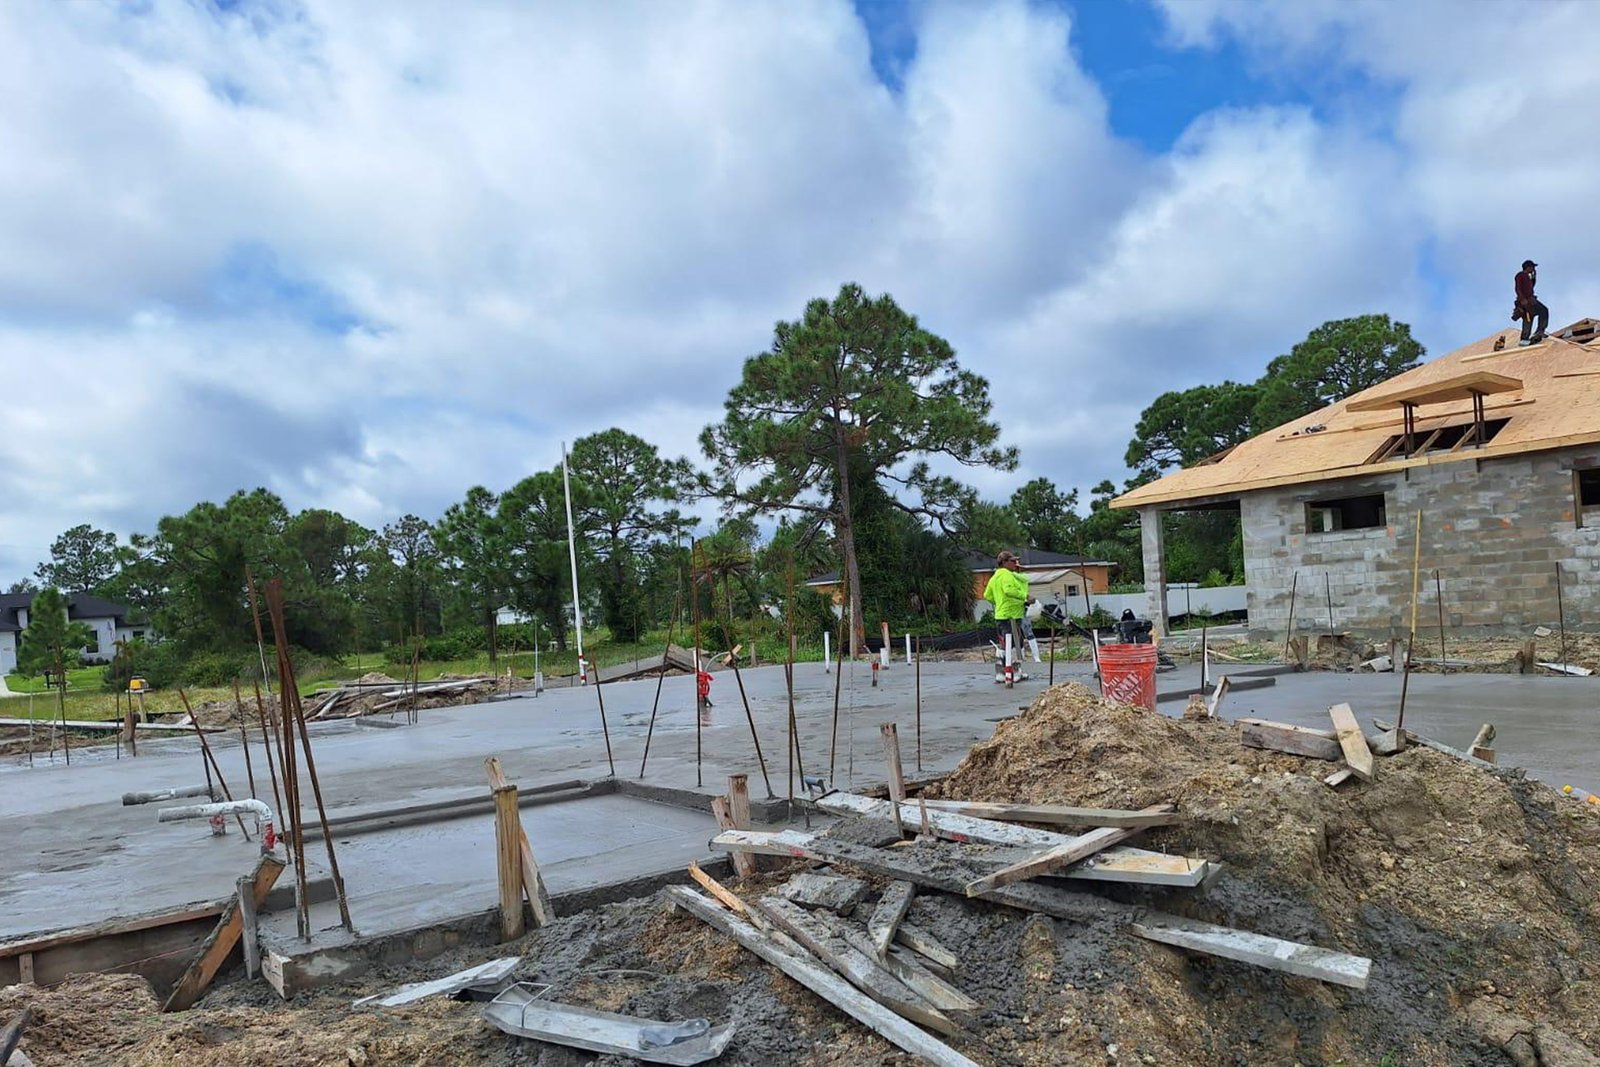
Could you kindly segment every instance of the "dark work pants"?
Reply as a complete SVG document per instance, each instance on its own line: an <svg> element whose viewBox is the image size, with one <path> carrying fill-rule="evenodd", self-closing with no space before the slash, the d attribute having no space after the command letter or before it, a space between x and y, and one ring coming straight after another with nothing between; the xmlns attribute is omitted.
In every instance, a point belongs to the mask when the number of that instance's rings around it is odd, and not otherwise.
<svg viewBox="0 0 1600 1067"><path fill-rule="evenodd" d="M1532 335L1543 339L1547 329L1549 317L1549 309L1540 301L1536 299L1522 305L1523 316L1522 321L1521 340L1529 340L1534 318L1538 318L1537 330Z"/></svg>

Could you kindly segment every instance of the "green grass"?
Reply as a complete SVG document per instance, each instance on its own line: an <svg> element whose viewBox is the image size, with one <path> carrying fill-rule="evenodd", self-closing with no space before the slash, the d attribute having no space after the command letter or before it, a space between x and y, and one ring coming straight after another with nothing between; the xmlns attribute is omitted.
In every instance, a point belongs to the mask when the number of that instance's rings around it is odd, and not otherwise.
<svg viewBox="0 0 1600 1067"><path fill-rule="evenodd" d="M101 688L103 667L98 665L67 670L69 693L75 690L97 690ZM30 693L41 694L55 690L47 690L43 675L33 675L11 674L6 677L7 687L14 693Z"/></svg>
<svg viewBox="0 0 1600 1067"><path fill-rule="evenodd" d="M68 691L64 697L65 719L112 721L117 718L117 694L101 690L97 684L94 690ZM25 718L32 717L40 721L62 717L54 691L50 693L0 698L0 717ZM150 691L144 698L144 707L152 714L160 712L182 712L183 704L178 690ZM232 698L231 687L184 690L192 704Z"/></svg>

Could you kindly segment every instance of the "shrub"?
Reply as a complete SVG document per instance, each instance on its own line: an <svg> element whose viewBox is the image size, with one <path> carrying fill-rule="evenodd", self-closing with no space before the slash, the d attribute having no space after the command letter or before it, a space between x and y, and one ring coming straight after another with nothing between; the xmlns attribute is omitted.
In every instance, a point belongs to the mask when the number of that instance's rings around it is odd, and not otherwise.
<svg viewBox="0 0 1600 1067"><path fill-rule="evenodd" d="M181 667L179 675L182 684L194 687L227 687L236 680L250 675L253 658L239 652L210 651L194 654Z"/></svg>
<svg viewBox="0 0 1600 1067"><path fill-rule="evenodd" d="M175 645L166 642L151 643L141 639L124 642L112 663L106 666L101 674L106 690L117 691L125 689L133 676L143 677L151 687L163 689L172 687L181 681L183 662Z"/></svg>

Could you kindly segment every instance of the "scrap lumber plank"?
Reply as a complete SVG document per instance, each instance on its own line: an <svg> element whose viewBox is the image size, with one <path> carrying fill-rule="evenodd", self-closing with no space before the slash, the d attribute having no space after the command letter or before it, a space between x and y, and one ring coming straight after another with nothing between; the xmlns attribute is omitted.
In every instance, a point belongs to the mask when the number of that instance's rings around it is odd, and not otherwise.
<svg viewBox="0 0 1600 1067"><path fill-rule="evenodd" d="M791 953L763 936L756 928L721 909L695 891L683 886L673 886L666 889L670 903L723 933L786 975L904 1051L921 1057L937 1067L979 1067L974 1061L866 997L813 959Z"/></svg>
<svg viewBox="0 0 1600 1067"><path fill-rule="evenodd" d="M1111 918L1128 925L1141 924L1151 930L1198 932L1182 947L1347 985L1365 981L1371 960L1240 930L1200 923L1100 897L1036 883L1003 886L979 898L1077 923ZM962 870L972 865L959 859L930 864L906 849L882 850L788 830L791 854L826 862L848 864L872 873L905 880L949 892L961 894L968 880ZM737 844L732 834L722 834L712 843L720 848Z"/></svg>
<svg viewBox="0 0 1600 1067"><path fill-rule="evenodd" d="M1193 887L1204 881L1210 872L1210 861L1179 855L1173 855L1124 846L1107 849L1089 858L1068 872L1068 876L1074 879L1183 887Z"/></svg>
<svg viewBox="0 0 1600 1067"><path fill-rule="evenodd" d="M1366 958L1235 929L1165 916L1166 921L1137 922L1132 925L1132 932L1145 939L1356 989L1367 989L1372 960Z"/></svg>
<svg viewBox="0 0 1600 1067"><path fill-rule="evenodd" d="M1334 772L1324 779L1324 784L1332 788L1336 788L1353 776L1353 772L1347 766Z"/></svg>
<svg viewBox="0 0 1600 1067"><path fill-rule="evenodd" d="M7 1062L12 1059L12 1055L21 1039L25 1029L34 1022L34 1014L31 1007L25 1006L0 1032L0 1067L4 1067Z"/></svg>
<svg viewBox="0 0 1600 1067"><path fill-rule="evenodd" d="M760 913L751 909L744 901L699 867L697 863L690 861L688 872L694 880L709 892L721 904L759 928L786 948L803 955L805 950L785 934L776 928Z"/></svg>
<svg viewBox="0 0 1600 1067"><path fill-rule="evenodd" d="M1151 809L1137 811L1044 804L1039 805L941 800L926 800L925 804L930 812L944 812L984 819L1078 827L1147 827L1169 825L1179 820L1175 805L1162 805L1159 810Z"/></svg>
<svg viewBox="0 0 1600 1067"><path fill-rule="evenodd" d="M896 941L914 951L937 967L953 972L959 964L959 959L930 933L920 926L908 921L902 921L896 931Z"/></svg>
<svg viewBox="0 0 1600 1067"><path fill-rule="evenodd" d="M1474 757L1490 763L1495 763L1495 751L1492 744L1496 735L1495 727L1491 724L1485 722L1480 728L1470 744L1469 751Z"/></svg>
<svg viewBox="0 0 1600 1067"><path fill-rule="evenodd" d="M908 911L915 891L914 885L910 881L896 880L885 889L867 924L867 928L874 954L880 961L887 955L896 930Z"/></svg>
<svg viewBox="0 0 1600 1067"><path fill-rule="evenodd" d="M387 994L375 994L352 1001L352 1008L375 1002L377 1007L396 1007L439 994L453 993L466 989L496 985L508 979L522 960L521 955L499 958L434 980L405 984Z"/></svg>
<svg viewBox="0 0 1600 1067"><path fill-rule="evenodd" d="M843 914L850 911L866 897L868 885L862 880L843 876L806 872L801 872L792 876L789 881L778 889L779 894L794 902L808 907L823 908Z"/></svg>
<svg viewBox="0 0 1600 1067"><path fill-rule="evenodd" d="M216 927L201 946L195 959L177 982L163 1007L163 1011L185 1010L193 1005L206 990L240 938L244 924L235 897L224 909ZM269 854L260 856L253 873L253 898L258 910L262 907L269 892L285 868L286 864Z"/></svg>
<svg viewBox="0 0 1600 1067"><path fill-rule="evenodd" d="M1336 732L1253 718L1244 718L1237 721L1241 727L1241 741L1245 746L1312 758L1334 761L1344 758L1338 741Z"/></svg>
<svg viewBox="0 0 1600 1067"><path fill-rule="evenodd" d="M1488 770L1497 770L1496 765L1467 753L1431 739L1408 729L1403 732L1410 743L1415 743ZM1375 719L1373 724L1381 729L1394 729L1392 725L1380 720Z"/></svg>
<svg viewBox="0 0 1600 1067"><path fill-rule="evenodd" d="M1574 664L1539 661L1537 665L1552 671L1572 676L1579 676L1584 677L1591 676L1594 672L1590 669Z"/></svg>
<svg viewBox="0 0 1600 1067"><path fill-rule="evenodd" d="M995 888L1026 880L1076 863L1137 833L1138 829L1106 827L1093 830L1072 839L1065 844L1041 851L1024 860L1004 866L966 884L964 890L965 896L972 897Z"/></svg>
<svg viewBox="0 0 1600 1067"><path fill-rule="evenodd" d="M981 1005L925 967L911 951L895 946L879 961L891 974L942 1012L970 1013L977 1010ZM858 925L838 916L819 912L815 917L838 936L860 951L870 956L875 955L875 949L867 933Z"/></svg>
<svg viewBox="0 0 1600 1067"><path fill-rule="evenodd" d="M1208 717L1216 718L1219 706L1232 684L1228 676L1223 675L1216 685L1211 697L1206 704L1206 709Z"/></svg>
<svg viewBox="0 0 1600 1067"><path fill-rule="evenodd" d="M935 867L901 849L878 849L793 830L775 832L727 831L711 839L712 848L732 852L748 849L764 854L793 856L828 863L844 863L876 875L905 880L962 896L966 883L981 873L972 863L955 860ZM1107 909L1123 906L1097 896L1034 883L1004 886L982 894L978 898L1071 921L1088 921L1104 915Z"/></svg>
<svg viewBox="0 0 1600 1067"><path fill-rule="evenodd" d="M952 1034L959 1032L957 1025L919 994L906 986L868 953L860 950L838 935L821 918L819 913L807 912L791 902L769 894L753 906L814 955L872 999L905 1018L941 1033Z"/></svg>
<svg viewBox="0 0 1600 1067"><path fill-rule="evenodd" d="M1073 840L1067 835L936 810L930 806L928 814L930 827L936 836L962 843L974 843L1029 846L1048 848ZM892 802L836 791L819 798L815 804L824 811L842 815L862 815L882 819L891 819ZM919 813L912 804L900 804L902 820L919 820Z"/></svg>
<svg viewBox="0 0 1600 1067"><path fill-rule="evenodd" d="M909 987L920 994L943 1013L965 1014L979 1010L983 1006L946 980L949 975L941 975L912 951L897 944L893 946L884 961L887 969Z"/></svg>
<svg viewBox="0 0 1600 1067"><path fill-rule="evenodd" d="M1355 775L1365 781L1372 781L1374 767L1373 754L1349 704L1342 703L1330 707L1329 711L1346 762Z"/></svg>
<svg viewBox="0 0 1600 1067"><path fill-rule="evenodd" d="M1366 735L1367 743L1373 755L1382 756L1394 755L1403 750L1404 743L1399 731L1390 729L1373 734Z"/></svg>
<svg viewBox="0 0 1600 1067"><path fill-rule="evenodd" d="M532 848L518 812L513 812L522 886L531 907L536 927L543 927L555 918L553 904L534 856ZM510 784L497 757L491 756L485 759L486 774L492 793ZM527 792L538 792L547 787L537 787Z"/></svg>
<svg viewBox="0 0 1600 1067"><path fill-rule="evenodd" d="M687 869L692 879L696 882L722 904L735 913L748 918L749 910L744 901L702 870L696 862L690 861Z"/></svg>
<svg viewBox="0 0 1600 1067"><path fill-rule="evenodd" d="M712 811L720 829L726 831L738 829L735 825L728 797L720 795L712 798ZM733 864L736 875L741 878L753 875L756 870L753 854L743 854L735 852L733 856ZM787 853L779 852L771 854L784 855Z"/></svg>

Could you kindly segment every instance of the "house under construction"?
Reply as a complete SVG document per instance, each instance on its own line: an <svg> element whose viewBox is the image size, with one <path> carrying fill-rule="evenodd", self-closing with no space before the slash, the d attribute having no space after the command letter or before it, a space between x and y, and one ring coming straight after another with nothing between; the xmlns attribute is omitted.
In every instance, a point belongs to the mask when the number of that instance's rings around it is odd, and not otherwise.
<svg viewBox="0 0 1600 1067"><path fill-rule="evenodd" d="M1573 626L1600 616L1600 391L1600 320L1587 318L1550 334L1542 344L1519 348L1517 330L1508 328L1121 496L1112 506L1139 510L1150 617L1167 619L1162 514L1166 511L1225 508L1240 512L1251 628L1280 634L1287 626L1294 594L1315 596L1318 619L1326 618L1325 598L1332 601L1333 624L1340 629L1382 633L1407 625L1413 599L1414 563L1429 581L1437 568L1450 627L1516 628L1559 620Z"/></svg>

